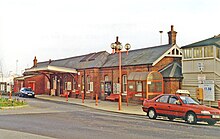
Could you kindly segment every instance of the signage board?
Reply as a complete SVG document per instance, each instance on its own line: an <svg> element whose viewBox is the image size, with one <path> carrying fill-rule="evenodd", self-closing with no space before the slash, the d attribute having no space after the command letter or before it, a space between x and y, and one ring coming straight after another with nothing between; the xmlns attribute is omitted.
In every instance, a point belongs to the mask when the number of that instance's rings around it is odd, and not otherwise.
<svg viewBox="0 0 220 139"><path fill-rule="evenodd" d="M203 95L204 101L215 101L215 94L214 81L210 80L206 80L202 83L204 84L199 84L198 86L199 88L203 88Z"/></svg>

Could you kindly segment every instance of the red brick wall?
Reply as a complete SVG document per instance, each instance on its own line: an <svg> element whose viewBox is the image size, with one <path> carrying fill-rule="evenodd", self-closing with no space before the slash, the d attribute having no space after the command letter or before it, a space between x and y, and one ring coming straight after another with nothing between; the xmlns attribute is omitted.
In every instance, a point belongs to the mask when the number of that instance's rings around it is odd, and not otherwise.
<svg viewBox="0 0 220 139"><path fill-rule="evenodd" d="M101 74L99 69L97 68L93 68L95 69L86 69L84 74L84 70L81 70L77 71L81 73L80 74L78 77L78 84L80 84L80 87L78 89L82 91L84 91L83 87L82 86L82 78L84 78L85 82L84 80L85 84L85 92L91 92L89 93L90 94L86 93L86 97L94 98L96 93L100 95L101 91L100 90L101 83L100 78L100 74ZM93 91L89 91L88 85L87 83L87 79L88 75L90 79L90 82L93 82ZM85 75L85 79L84 77Z"/></svg>
<svg viewBox="0 0 220 139"><path fill-rule="evenodd" d="M16 80L15 78L14 83L14 92L19 92L20 90L23 86L21 85L24 85L24 80Z"/></svg>
<svg viewBox="0 0 220 139"><path fill-rule="evenodd" d="M24 82L24 87L29 87L29 83L31 83L35 84L34 90L36 95L41 94L45 94L45 88L46 84L45 83L45 78L47 78L43 75L38 75L28 78L26 78Z"/></svg>
<svg viewBox="0 0 220 139"><path fill-rule="evenodd" d="M164 68L165 67L174 61L174 58L170 57L166 57L161 60L153 67L152 68L153 71L157 71Z"/></svg>
<svg viewBox="0 0 220 139"><path fill-rule="evenodd" d="M164 80L164 87L165 91L164 89L165 93L166 94L173 93L171 94L175 93L178 89L181 89L181 79L167 78Z"/></svg>

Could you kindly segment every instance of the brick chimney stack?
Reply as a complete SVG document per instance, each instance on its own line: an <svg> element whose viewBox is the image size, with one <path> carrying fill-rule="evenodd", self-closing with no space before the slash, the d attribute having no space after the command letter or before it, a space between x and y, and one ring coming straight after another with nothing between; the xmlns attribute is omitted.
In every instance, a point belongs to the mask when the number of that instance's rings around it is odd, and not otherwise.
<svg viewBox="0 0 220 139"><path fill-rule="evenodd" d="M36 55L33 61L33 67L37 67L37 62Z"/></svg>
<svg viewBox="0 0 220 139"><path fill-rule="evenodd" d="M172 45L176 44L176 36L177 32L175 30L174 32L174 27L175 26L171 25L171 31L168 32L169 42L169 44L173 44Z"/></svg>

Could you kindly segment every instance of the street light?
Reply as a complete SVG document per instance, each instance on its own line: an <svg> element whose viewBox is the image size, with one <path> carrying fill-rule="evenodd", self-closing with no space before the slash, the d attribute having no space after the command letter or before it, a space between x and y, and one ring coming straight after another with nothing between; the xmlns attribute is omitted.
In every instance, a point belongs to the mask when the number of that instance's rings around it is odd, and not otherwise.
<svg viewBox="0 0 220 139"><path fill-rule="evenodd" d="M116 53L115 52L119 54L119 95L118 106L118 110L121 110L122 97L121 88L122 81L121 80L122 73L121 64L121 54L123 47L121 43L121 42L118 41L118 35L116 38L116 42L111 44L112 52L112 53ZM126 50L127 55L128 55L128 51L131 47L131 46L128 42L124 47Z"/></svg>

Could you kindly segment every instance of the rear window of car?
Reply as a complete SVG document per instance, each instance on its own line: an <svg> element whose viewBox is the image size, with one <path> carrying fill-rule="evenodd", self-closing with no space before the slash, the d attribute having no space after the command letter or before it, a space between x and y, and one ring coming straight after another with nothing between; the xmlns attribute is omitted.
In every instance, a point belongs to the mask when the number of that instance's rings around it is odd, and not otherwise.
<svg viewBox="0 0 220 139"><path fill-rule="evenodd" d="M168 101L168 97L170 96L167 95L166 95L159 97L156 101L156 102L167 103Z"/></svg>

